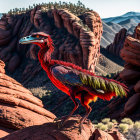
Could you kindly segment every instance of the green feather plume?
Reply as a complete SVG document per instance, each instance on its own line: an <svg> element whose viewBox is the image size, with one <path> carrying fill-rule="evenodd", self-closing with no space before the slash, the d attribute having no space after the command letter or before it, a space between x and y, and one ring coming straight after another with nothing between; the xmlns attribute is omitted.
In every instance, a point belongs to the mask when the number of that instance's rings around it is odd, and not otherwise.
<svg viewBox="0 0 140 140"><path fill-rule="evenodd" d="M83 84L91 87L95 89L99 89L104 91L104 93L108 93L115 92L116 94L116 96L121 96L121 97L126 95L126 91L125 90L120 84L116 83L113 81L108 80L101 77L98 77L84 74L80 74L80 78Z"/></svg>

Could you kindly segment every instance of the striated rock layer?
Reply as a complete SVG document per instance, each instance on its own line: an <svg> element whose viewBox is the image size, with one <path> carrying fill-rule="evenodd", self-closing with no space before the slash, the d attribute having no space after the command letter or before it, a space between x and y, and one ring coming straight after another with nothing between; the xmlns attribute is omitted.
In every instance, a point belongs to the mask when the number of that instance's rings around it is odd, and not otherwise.
<svg viewBox="0 0 140 140"><path fill-rule="evenodd" d="M105 48L111 53L117 56L120 56L120 51L123 47L126 36L127 30L124 28L120 30L115 36L113 43L112 43Z"/></svg>
<svg viewBox="0 0 140 140"><path fill-rule="evenodd" d="M133 86L133 88L135 92L135 94L130 97L125 105L124 112L124 114L131 114L137 111L139 112L137 115L139 115L140 117L140 111L138 108L140 107L140 74L140 37L139 39L140 34L139 29L140 29L140 25L139 23L135 30L134 37L128 36L125 40L124 46L120 54L123 60L125 60L126 63L124 71L125 71L125 73L123 72L120 73L120 76L122 79L127 81L129 78L129 80Z"/></svg>
<svg viewBox="0 0 140 140"><path fill-rule="evenodd" d="M120 54L121 58L125 61L124 68L118 75L117 79L115 80L122 81L128 86L129 90L128 94L126 98L115 99L102 110L108 109L108 117L113 118L120 120L125 117L128 117L134 120L139 120L140 116L140 45L139 32L140 24L138 24L138 25L135 29L135 31L133 35L131 36L127 36L124 42L123 48L121 49Z"/></svg>
<svg viewBox="0 0 140 140"><path fill-rule="evenodd" d="M2 132L5 134L2 135L5 135L9 133L8 128L10 128L12 132L15 129L19 129L34 125L38 125L49 122L52 122L56 116L52 113L45 109L43 107L42 101L32 95L32 93L27 89L22 86L22 85L12 78L6 75L4 69L5 65L3 61L0 60L0 133L2 133ZM5 130L7 130L6 132L4 133L4 131Z"/></svg>
<svg viewBox="0 0 140 140"><path fill-rule="evenodd" d="M83 68L88 69L94 73L95 66L97 62L100 52L100 40L102 33L102 23L100 18L98 14L93 11L84 13L84 14L78 17L68 11L69 10L63 9L51 9L46 12L42 12L39 5L32 10L24 14L16 15L12 15L8 14L2 17L0 21L0 59L7 63L7 67L10 72L14 72L16 68L18 68L24 58L27 58L37 60L37 56L38 48L34 45L22 45L17 42L22 37L30 34L33 32L42 31L48 33L52 38L54 43L55 51L53 54L53 58L56 59L71 62L82 67ZM82 20L78 18L82 16Z"/></svg>

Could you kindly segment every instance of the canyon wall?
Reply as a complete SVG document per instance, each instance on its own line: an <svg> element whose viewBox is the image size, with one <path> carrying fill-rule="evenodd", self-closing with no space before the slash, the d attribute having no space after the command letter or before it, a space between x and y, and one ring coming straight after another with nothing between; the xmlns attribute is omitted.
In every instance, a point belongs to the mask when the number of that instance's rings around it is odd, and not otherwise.
<svg viewBox="0 0 140 140"><path fill-rule="evenodd" d="M102 33L102 24L101 20L99 16L96 12L90 11L92 12L87 12L80 16L76 16L65 9L51 9L45 12L42 11L39 5L32 10L25 13L15 15L7 14L2 17L0 21L0 59L7 63L7 67L10 72L14 72L19 66L22 62L24 58L37 60L38 47L35 45L22 45L18 42L20 38L29 35L33 32L41 31L49 34L53 40L55 49L52 58L55 59L71 62L84 68L94 72L95 66L98 60L100 53L100 40ZM82 16L82 19L78 18Z"/></svg>

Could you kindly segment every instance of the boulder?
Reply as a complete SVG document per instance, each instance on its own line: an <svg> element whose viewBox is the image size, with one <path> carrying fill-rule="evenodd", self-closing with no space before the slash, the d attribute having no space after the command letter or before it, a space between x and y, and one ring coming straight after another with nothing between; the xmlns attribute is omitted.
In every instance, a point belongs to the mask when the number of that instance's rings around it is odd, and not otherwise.
<svg viewBox="0 0 140 140"><path fill-rule="evenodd" d="M121 79L128 82L135 83L140 77L140 72L138 71L137 71L130 69L123 69L125 70L121 71L119 75Z"/></svg>
<svg viewBox="0 0 140 140"><path fill-rule="evenodd" d="M129 51L124 48L123 48L120 53L120 55L124 61L125 60L127 63L133 64L139 66L140 66L140 55L133 52Z"/></svg>
<svg viewBox="0 0 140 140"><path fill-rule="evenodd" d="M4 137L11 133L15 131L14 129L10 129L5 127L0 126L0 138Z"/></svg>
<svg viewBox="0 0 140 140"><path fill-rule="evenodd" d="M56 139L61 140L88 140L91 136L94 131L94 128L91 122L86 122L83 124L84 128L84 131L83 128L80 134L79 129L79 125L78 120L82 117L71 117L65 124L62 128L58 128L58 123L61 123L59 122L52 123L48 123L41 125L37 125L25 128L21 130L15 132L3 138L3 140L12 140L10 139L19 140L17 139L24 140L24 139L28 140L32 139L37 140L47 139L48 140L52 140ZM112 136L108 137L111 138L111 137Z"/></svg>
<svg viewBox="0 0 140 140"><path fill-rule="evenodd" d="M54 114L47 110L43 108L43 105L41 100L34 96L32 94L29 90L23 87L22 85L12 78L8 76L4 73L4 70L1 70L0 77L0 126L3 126L7 128L18 129L19 129L34 125L39 125L48 122L52 122L56 117ZM0 69L4 69L5 64L4 63L3 61L0 61Z"/></svg>
<svg viewBox="0 0 140 140"><path fill-rule="evenodd" d="M110 132L109 133L113 138L115 140L128 140L116 129L114 130L113 130Z"/></svg>
<svg viewBox="0 0 140 140"><path fill-rule="evenodd" d="M114 140L114 138L112 136L105 132L101 130L97 129L93 132L91 139L92 140L92 139L97 140Z"/></svg>
<svg viewBox="0 0 140 140"><path fill-rule="evenodd" d="M132 114L140 104L140 93L137 93L135 94L131 97L129 98L124 107L124 113L127 114Z"/></svg>
<svg viewBox="0 0 140 140"><path fill-rule="evenodd" d="M1 100L0 102L0 125L6 128L19 129L20 129L31 126L36 125L40 125L48 122L52 122L53 120L49 115L51 116L52 113L49 114L49 112L47 113L48 117L44 115L39 114L39 113L29 110L31 109L26 109L26 108L13 105L10 105L7 101L7 104L5 104L1 103ZM5 113L6 112L8 113Z"/></svg>
<svg viewBox="0 0 140 140"><path fill-rule="evenodd" d="M139 80L134 87L135 92L136 92L140 93L140 80Z"/></svg>

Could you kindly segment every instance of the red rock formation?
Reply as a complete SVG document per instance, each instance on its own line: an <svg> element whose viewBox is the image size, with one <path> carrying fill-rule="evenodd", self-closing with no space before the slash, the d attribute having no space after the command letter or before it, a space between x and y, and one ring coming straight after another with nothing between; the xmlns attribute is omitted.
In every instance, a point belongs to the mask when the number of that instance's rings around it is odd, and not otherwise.
<svg viewBox="0 0 140 140"><path fill-rule="evenodd" d="M124 113L127 114L131 114L136 110L139 105L140 101L140 93L136 93L138 94L135 94L129 98L125 105L124 109Z"/></svg>
<svg viewBox="0 0 140 140"><path fill-rule="evenodd" d="M126 140L126 139L117 129L113 129L112 131L111 129L111 132L108 133L113 137L114 140Z"/></svg>
<svg viewBox="0 0 140 140"><path fill-rule="evenodd" d="M95 140L114 140L112 136L101 130L96 129L93 133L91 138Z"/></svg>
<svg viewBox="0 0 140 140"><path fill-rule="evenodd" d="M15 131L15 130L4 127L0 126L0 138L4 137L11 133Z"/></svg>
<svg viewBox="0 0 140 140"><path fill-rule="evenodd" d="M115 36L113 43L112 43L105 48L111 53L115 55L120 56L120 51L123 47L126 36L127 30L124 28L120 30Z"/></svg>
<svg viewBox="0 0 140 140"><path fill-rule="evenodd" d="M80 66L93 72L100 53L100 40L102 33L102 23L100 18L97 13L92 11L88 12L83 15L85 24L91 31L87 31L81 23L81 19L71 13L67 10L61 9L62 10L54 9L49 10L45 15L40 9L42 8L39 5L32 10L24 14L18 15L12 15L8 14L0 20L0 57L3 61L8 63L8 70L13 73L19 65L21 61L21 57L25 59L28 55L32 59L37 59L37 51L39 50L34 49L35 45L30 48L29 45L22 45L18 44L18 40L22 37L28 35L33 32L38 31L43 31L51 35L54 42L55 50L53 57L54 59L58 59L71 62Z"/></svg>
<svg viewBox="0 0 140 140"><path fill-rule="evenodd" d="M33 139L35 140L40 139L54 140L52 139L65 140L63 139L75 140L79 139L80 140L88 140L92 134L94 130L94 126L93 128L91 121L88 125L88 123L85 123L84 126L85 130L82 130L81 134L80 135L79 128L79 123L77 122L79 119L79 117L73 117L69 120L67 121L63 128L58 129L58 123L47 123L42 125L38 125L30 127L28 127L24 129L17 131L8 136L2 139L9 140L13 139L15 140L22 139L20 140L27 139Z"/></svg>
<svg viewBox="0 0 140 140"><path fill-rule="evenodd" d="M134 38L130 36L126 37L125 42L123 48L120 53L120 55L125 62L126 62L125 69L120 73L120 77L128 83L129 83L129 86L132 86L135 91L135 94L130 97L126 103L124 108L124 112L122 114L124 113L125 116L128 116L126 115L131 114L131 117L134 113L135 115L135 111L140 112L138 110L138 106L140 106L140 81L139 83L140 75L140 42L139 33L140 24L136 27L135 32L133 36L136 38ZM138 115L137 113L136 117Z"/></svg>
<svg viewBox="0 0 140 140"><path fill-rule="evenodd" d="M39 125L48 122L52 122L53 120L56 116L52 113L43 108L43 106L42 101L37 98L33 96L31 92L22 86L22 85L12 78L6 75L4 69L3 71L5 65L3 61L0 60L0 126L3 126L7 128L18 129L34 125Z"/></svg>
<svg viewBox="0 0 140 140"><path fill-rule="evenodd" d="M120 54L123 59L128 63L138 66L140 66L140 40L136 39L132 37L128 36L125 41L125 43L123 49L122 49Z"/></svg>
<svg viewBox="0 0 140 140"><path fill-rule="evenodd" d="M4 70L5 66L5 63L4 62L0 60L0 73L5 73L5 68Z"/></svg>
<svg viewBox="0 0 140 140"><path fill-rule="evenodd" d="M0 22L0 45L6 45L10 40L12 36L11 35L12 30L11 29L8 23L7 22L7 21L1 19Z"/></svg>
<svg viewBox="0 0 140 140"><path fill-rule="evenodd" d="M140 72L135 70L129 69L124 69L124 70L120 72L120 78L125 81L129 82L134 83L139 79L140 79Z"/></svg>
<svg viewBox="0 0 140 140"><path fill-rule="evenodd" d="M139 23L135 30L135 32L133 36L127 36L124 43L123 47L120 52L121 59L122 58L125 62L125 63L123 71L120 72L116 80L123 81L128 87L130 91L129 90L128 94L126 98L119 99L115 99L108 105L102 110L109 109L108 113L108 117L117 119L119 120L125 117L128 117L134 120L135 120L139 119L140 115L140 75L140 40L138 39L139 35L139 33L138 29L140 28L140 24ZM135 37L137 38L134 38Z"/></svg>
<svg viewBox="0 0 140 140"><path fill-rule="evenodd" d="M127 140L116 130L112 132L108 133L94 128L93 124L88 120L83 124L84 128L85 129L80 132L79 131L79 125L78 120L82 117L78 116L75 116L77 117L71 117L66 123L63 127L58 129L58 122L51 123L47 123L42 125L37 125L25 128L21 130L19 130L3 138L3 140L12 140L10 139L18 140L18 139L22 140L26 139L29 140L31 139L36 140L40 140L44 139L51 140L57 139L58 140Z"/></svg>
<svg viewBox="0 0 140 140"><path fill-rule="evenodd" d="M140 40L140 23L139 23L135 30L134 36L135 38Z"/></svg>

